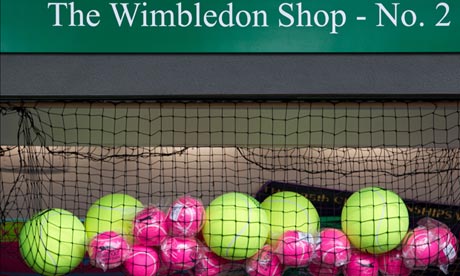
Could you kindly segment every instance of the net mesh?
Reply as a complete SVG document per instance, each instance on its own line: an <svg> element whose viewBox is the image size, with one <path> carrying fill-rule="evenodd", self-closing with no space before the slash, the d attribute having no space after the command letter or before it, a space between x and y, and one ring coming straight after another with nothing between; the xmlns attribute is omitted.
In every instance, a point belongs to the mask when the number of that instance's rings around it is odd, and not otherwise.
<svg viewBox="0 0 460 276"><path fill-rule="evenodd" d="M98 199L111 194L125 194L137 200L144 206L156 207L169 216L174 202L187 194L206 207L222 194L236 192L255 197L260 203L278 191L291 191L301 194L311 202L319 215L320 230L327 228L342 229L341 214L346 200L354 192L366 187L379 187L394 192L402 198L408 211L409 229L431 229L435 223L442 223L458 240L460 232L460 102L325 102L46 102L18 104L5 103L0 106L1 140L0 146L1 224L1 272L31 272L20 258L20 250L28 263L40 273L59 273L59 269L80 273L101 271L86 249L81 258L66 258L65 249L56 244L67 242L77 248L75 227L57 231L70 221L61 214L58 219L34 217L39 212L53 208L64 209L84 221L90 208ZM407 264L416 266L413 275L439 275L460 273L457 244L441 241L439 230L437 235L430 233L427 252L419 250L424 244L414 246L417 255L413 256L406 252ZM244 259L254 256L251 261L223 261L224 273L240 274L262 269L261 260L278 258L274 252L275 244L269 250L253 243L254 239L247 238ZM159 273L170 274L172 270L181 270L198 275L215 275L211 268L197 265L196 256L188 267L186 252L177 253L152 244L164 265L168 256L175 255L183 266ZM313 261L311 257L301 268L284 267L284 275L318 275L318 269L333 269ZM249 227L238 235L265 241L260 229L252 227L258 218L237 208L239 214ZM211 232L223 232L212 236L225 240L230 224L220 223L220 230L199 231L193 239L217 252L210 244ZM441 254L428 246L441 243L444 247L442 253L453 260L444 272L436 265ZM386 220L382 235L389 237L405 215L397 211L396 220ZM320 244L319 233L307 233L316 255ZM382 219L372 212L360 221L369 221L374 225L381 223ZM127 273L126 267L111 264L106 273ZM123 216L130 205L118 198L110 203L119 204ZM25 224L29 233L20 244L20 233ZM338 268L338 274L354 267L350 265ZM67 240L55 237L55 233L70 236ZM127 217L113 218L108 221L125 221ZM239 246L236 239L227 253ZM135 237L126 237L132 248ZM43 240L42 235L54 236L49 241ZM231 217L230 212L222 212L220 216ZM384 203L371 199L373 206ZM33 235L37 228L41 233L38 238ZM425 260L434 254L437 261ZM373 238L368 250L377 243ZM388 201L384 208L390 214ZM108 230L119 230L112 224ZM133 224L134 217L129 217L129 223ZM42 250L48 246L51 253Z"/></svg>

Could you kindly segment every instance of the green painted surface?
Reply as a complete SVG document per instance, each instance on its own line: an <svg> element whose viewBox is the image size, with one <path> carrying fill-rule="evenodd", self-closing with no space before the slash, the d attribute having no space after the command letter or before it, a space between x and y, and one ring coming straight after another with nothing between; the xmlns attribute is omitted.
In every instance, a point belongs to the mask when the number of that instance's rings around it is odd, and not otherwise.
<svg viewBox="0 0 460 276"><path fill-rule="evenodd" d="M317 0L290 2L279 0L237 0L233 1L211 0L172 1L168 0L149 1L79 0L68 2L37 0L1 0L1 52L59 52L96 53L104 52L149 53L206 53L319 52L331 53L351 52L460 52L460 30L460 1L453 0L397 1L378 0L374 1L363 0L343 1L337 0L321 1Z"/></svg>

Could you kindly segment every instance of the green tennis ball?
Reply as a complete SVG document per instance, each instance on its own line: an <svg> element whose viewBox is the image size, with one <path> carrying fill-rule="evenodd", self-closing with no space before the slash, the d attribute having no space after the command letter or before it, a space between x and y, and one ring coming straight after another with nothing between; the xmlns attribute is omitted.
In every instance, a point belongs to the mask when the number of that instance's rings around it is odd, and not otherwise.
<svg viewBox="0 0 460 276"><path fill-rule="evenodd" d="M36 272L43 275L63 275L68 273L78 266L83 259L86 251L86 233L82 222L70 212L62 209L47 209L37 214L25 223L20 232L19 237L19 247L21 255L28 266Z"/></svg>
<svg viewBox="0 0 460 276"><path fill-rule="evenodd" d="M311 234L315 234L319 231L320 223L320 219L317 211L313 204L308 199L302 195L294 192L286 191L273 194L265 199L261 204L261 207L266 211L270 226L269 237L268 243L275 243L283 233L289 230L295 230Z"/></svg>
<svg viewBox="0 0 460 276"><path fill-rule="evenodd" d="M222 195L214 199L206 209L205 223L202 230L203 237L206 243L211 250L218 255L226 259L233 260L240 260L248 258L256 254L263 246L267 238L268 232L268 221L265 212L260 208L260 204L255 199L248 195L235 192L231 192Z"/></svg>
<svg viewBox="0 0 460 276"><path fill-rule="evenodd" d="M384 253L397 247L407 233L409 226L409 217L407 208L402 199L395 193L391 191L376 187L368 187L360 190L352 194L347 200L343 208L341 218L341 222L343 230L347 235L353 246L365 252L376 254Z"/></svg>
<svg viewBox="0 0 460 276"><path fill-rule="evenodd" d="M125 194L108 194L97 200L89 209L86 216L85 225L88 241L89 241L95 236L100 233L108 231L113 231L124 236L125 239L131 244L133 240L132 230L133 226L133 220L137 212L141 211L143 208L143 204L133 197Z"/></svg>

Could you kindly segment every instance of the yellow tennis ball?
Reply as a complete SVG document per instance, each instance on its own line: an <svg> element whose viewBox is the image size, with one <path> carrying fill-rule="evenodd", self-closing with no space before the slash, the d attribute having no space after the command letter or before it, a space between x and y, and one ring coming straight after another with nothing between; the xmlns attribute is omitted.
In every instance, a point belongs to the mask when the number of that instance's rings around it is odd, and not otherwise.
<svg viewBox="0 0 460 276"><path fill-rule="evenodd" d="M86 251L86 233L82 222L70 212L62 209L54 208L45 210L37 214L25 223L20 232L19 237L19 246L21 255L28 266L36 272L43 275L63 275L68 273L78 266L83 259Z"/></svg>
<svg viewBox="0 0 460 276"><path fill-rule="evenodd" d="M368 187L360 190L352 194L347 200L343 208L341 218L341 222L343 230L347 235L353 246L365 252L376 254L384 253L397 247L401 242L408 230L409 226L409 217L407 207L401 198L394 192L377 187Z"/></svg>
<svg viewBox="0 0 460 276"><path fill-rule="evenodd" d="M313 204L305 197L301 194L289 191L285 191L281 192L275 193L268 197L261 203L261 207L266 211L270 226L269 237L268 243L275 243L283 233L289 230L295 230L315 235L319 231L320 223L320 219L317 211Z"/></svg>
<svg viewBox="0 0 460 276"><path fill-rule="evenodd" d="M205 223L202 230L203 237L206 243L211 250L218 255L226 259L233 260L240 260L248 258L256 254L263 246L267 238L268 230L267 224L268 222L265 212L260 208L260 204L252 197L243 193L231 192L222 195L214 199L206 209Z"/></svg>
<svg viewBox="0 0 460 276"><path fill-rule="evenodd" d="M89 241L95 236L100 233L108 231L113 231L124 236L128 242L132 243L133 239L132 231L133 225L133 220L137 212L141 211L143 207L142 203L133 197L125 194L117 194L109 194L102 197L95 202L89 209L86 216L85 224L88 240Z"/></svg>

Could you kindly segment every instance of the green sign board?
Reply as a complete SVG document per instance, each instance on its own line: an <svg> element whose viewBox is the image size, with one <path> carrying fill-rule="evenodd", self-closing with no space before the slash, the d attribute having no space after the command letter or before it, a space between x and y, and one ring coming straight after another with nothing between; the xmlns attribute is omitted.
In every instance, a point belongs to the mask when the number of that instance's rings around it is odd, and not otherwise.
<svg viewBox="0 0 460 276"><path fill-rule="evenodd" d="M460 52L460 0L347 0L184 0L146 0L142 1L90 0L61 1L57 0L1 0L1 52L6 53L361 53L404 52Z"/></svg>

